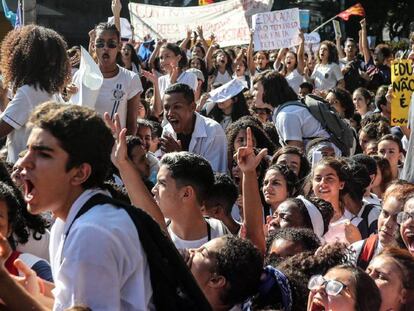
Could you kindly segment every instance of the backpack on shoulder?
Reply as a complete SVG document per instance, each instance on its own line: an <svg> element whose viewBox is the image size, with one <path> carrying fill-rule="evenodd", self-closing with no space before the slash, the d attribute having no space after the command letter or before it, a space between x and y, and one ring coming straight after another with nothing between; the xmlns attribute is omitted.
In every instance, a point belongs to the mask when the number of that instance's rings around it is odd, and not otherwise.
<svg viewBox="0 0 414 311"><path fill-rule="evenodd" d="M180 311L185 310L211 311L211 307L180 254L168 236L163 232L158 224L144 211L138 208L102 194L96 194L85 203L76 216L75 220L92 208L104 204L110 204L118 208L124 209L128 214L133 222L137 230L141 244L146 254L150 272L150 276L153 293L152 300L156 310Z"/></svg>
<svg viewBox="0 0 414 311"><path fill-rule="evenodd" d="M327 101L320 97L312 94L310 94L300 101L291 102L287 102L278 107L277 112L278 113L287 106L295 105L307 108L314 118L319 121L324 130L326 130L330 136L329 140L337 146L341 151L343 156L349 156L354 143L354 136L352 128L342 119L336 111ZM313 139L318 137L303 137L306 139Z"/></svg>

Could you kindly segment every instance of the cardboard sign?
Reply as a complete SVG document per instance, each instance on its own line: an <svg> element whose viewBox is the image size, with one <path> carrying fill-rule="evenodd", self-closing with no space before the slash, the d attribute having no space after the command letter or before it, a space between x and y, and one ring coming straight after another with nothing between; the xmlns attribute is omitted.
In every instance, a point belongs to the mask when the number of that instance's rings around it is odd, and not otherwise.
<svg viewBox="0 0 414 311"><path fill-rule="evenodd" d="M216 40L222 47L236 45L247 44L250 39L251 17L253 14L270 11L274 0L228 0L204 6L192 7L174 7L147 5L129 2L129 7L131 24L134 26L136 36L141 40L147 35L150 34L152 38L162 38L172 42L184 39L189 28L193 30L202 25L206 40L211 33L214 33Z"/></svg>
<svg viewBox="0 0 414 311"><path fill-rule="evenodd" d="M338 39L336 38L341 38L342 36L340 24L338 20L333 20L333 24L335 33L335 38Z"/></svg>
<svg viewBox="0 0 414 311"><path fill-rule="evenodd" d="M391 104L391 126L400 126L408 124L408 116L411 99L412 94L414 90L414 77L412 64L412 60L402 59L397 59L392 62L391 67L391 73L392 91L393 89Z"/></svg>
<svg viewBox="0 0 414 311"><path fill-rule="evenodd" d="M265 13L261 13L253 15L252 20L254 32L254 51L279 49L282 48L289 48L299 44L299 30L300 26L299 11L298 7L291 9L276 11Z"/></svg>

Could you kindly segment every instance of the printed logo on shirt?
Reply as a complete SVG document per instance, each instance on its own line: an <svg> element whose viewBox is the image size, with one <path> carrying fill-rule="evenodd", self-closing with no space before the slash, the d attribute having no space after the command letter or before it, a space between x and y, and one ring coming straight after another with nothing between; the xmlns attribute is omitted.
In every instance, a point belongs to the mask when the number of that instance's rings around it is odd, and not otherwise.
<svg viewBox="0 0 414 311"><path fill-rule="evenodd" d="M112 119L117 111L118 111L119 105L121 101L125 94L125 93L122 89L122 84L116 84L116 86L114 90L112 91L114 103L113 108L111 113L111 117Z"/></svg>

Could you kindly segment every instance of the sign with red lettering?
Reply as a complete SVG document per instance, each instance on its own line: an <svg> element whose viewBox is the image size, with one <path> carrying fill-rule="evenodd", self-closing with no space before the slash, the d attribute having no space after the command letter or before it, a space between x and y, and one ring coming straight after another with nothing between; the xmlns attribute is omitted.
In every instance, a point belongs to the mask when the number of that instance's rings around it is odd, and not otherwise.
<svg viewBox="0 0 414 311"><path fill-rule="evenodd" d="M299 44L299 34L300 24L299 9L297 8L290 9L256 14L252 18L254 33L253 40L254 38L254 51L279 49L282 48L289 48Z"/></svg>
<svg viewBox="0 0 414 311"><path fill-rule="evenodd" d="M274 0L228 0L204 6L192 7L172 7L148 5L137 3L129 3L129 8L131 19L131 23L134 27L136 36L142 40L146 35L150 34L152 38L162 38L172 42L184 39L188 29L196 30L197 26L202 26L206 37L214 33L216 40L222 47L235 45L246 44L249 42L249 38L251 23L251 17L253 14L270 11Z"/></svg>

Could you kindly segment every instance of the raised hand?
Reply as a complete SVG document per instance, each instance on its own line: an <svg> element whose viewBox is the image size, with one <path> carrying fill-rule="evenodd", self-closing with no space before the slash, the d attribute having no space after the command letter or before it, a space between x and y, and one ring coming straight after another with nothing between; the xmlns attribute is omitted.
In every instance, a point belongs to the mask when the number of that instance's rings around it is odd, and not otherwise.
<svg viewBox="0 0 414 311"><path fill-rule="evenodd" d="M114 16L120 16L120 15L122 8L121 0L112 0L111 6L112 12Z"/></svg>
<svg viewBox="0 0 414 311"><path fill-rule="evenodd" d="M161 145L161 150L166 153L180 151L182 151L182 146L180 140L175 140L171 135L167 134L160 139Z"/></svg>
<svg viewBox="0 0 414 311"><path fill-rule="evenodd" d="M203 36L203 30L202 26L197 26L197 33L198 35L201 39L205 38Z"/></svg>
<svg viewBox="0 0 414 311"><path fill-rule="evenodd" d="M171 64L172 69L171 71L170 78L171 84L177 83L176 82L179 76L181 71L179 67L177 66L172 66Z"/></svg>
<svg viewBox="0 0 414 311"><path fill-rule="evenodd" d="M142 75L149 81L153 84L157 83L158 82L158 78L156 74L155 75L155 71L153 68L152 72L147 71L143 70L142 71Z"/></svg>
<svg viewBox="0 0 414 311"><path fill-rule="evenodd" d="M125 128L121 129L121 125L119 115L116 113L113 121L110 117L107 111L104 115L104 120L108 127L110 128L115 139L115 143L113 147L111 155L111 159L114 165L119 169L120 166L129 160L127 153L126 133L127 129Z"/></svg>
<svg viewBox="0 0 414 311"><path fill-rule="evenodd" d="M255 156L253 145L252 132L249 126L247 129L247 145L239 148L236 155L237 161L239 167L243 173L256 172L256 168L260 163L263 158L267 155L267 149L263 149Z"/></svg>
<svg viewBox="0 0 414 311"><path fill-rule="evenodd" d="M360 21L361 29L366 29L366 19L365 18Z"/></svg>

